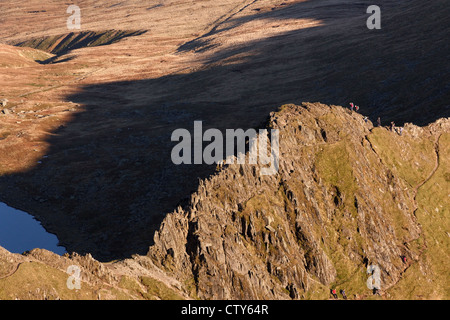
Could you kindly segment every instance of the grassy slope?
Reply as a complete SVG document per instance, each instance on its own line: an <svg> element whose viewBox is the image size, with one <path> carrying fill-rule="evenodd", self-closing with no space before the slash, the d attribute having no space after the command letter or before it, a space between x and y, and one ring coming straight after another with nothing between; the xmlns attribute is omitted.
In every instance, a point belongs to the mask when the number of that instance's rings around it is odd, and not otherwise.
<svg viewBox="0 0 450 320"><path fill-rule="evenodd" d="M417 196L418 208L416 212L416 216L422 227L423 234L418 241L420 245L426 248L419 263L413 264L405 273L402 280L398 284L392 291L393 296L400 297L407 299L448 299L450 294L449 289L450 287L448 275L450 271L448 265L450 248L449 233L450 228L449 211L450 205L449 192L450 174L449 170L450 166L450 133L445 133L440 137L439 144L439 167L432 177L424 185L419 188Z"/></svg>
<svg viewBox="0 0 450 320"><path fill-rule="evenodd" d="M449 166L449 149L450 137L449 133L444 133L439 140L439 156L440 162L438 168L427 182L418 188L416 199L418 208L415 215L422 229L422 235L412 244L423 252L418 261L412 263L402 276L398 284L388 291L393 299L449 299L449 284L448 280L449 268L447 263L449 259L448 253L450 248L449 235L445 230L449 230L450 223L448 218L450 204L448 190L448 186L450 179L448 170ZM377 127L368 138L382 158L384 163L394 170L411 186L411 190L418 187L422 182L426 180L433 171L436 161L434 146L434 137L413 138L407 135L400 137L396 134Z"/></svg>
<svg viewBox="0 0 450 320"><path fill-rule="evenodd" d="M449 248L449 225L448 212L449 214L448 184L450 180L449 167L449 150L450 134L443 134L440 140L440 161L439 168L427 182L418 189L416 198L418 209L416 213L417 221L422 227L422 236L409 245L420 253L425 248L423 255L405 271L400 282L387 292L390 299L444 299L449 297L448 273L449 269L447 265ZM349 138L339 142L323 146L317 154L316 166L320 177L324 179L329 188L337 187L343 199L342 208L333 218L327 230L334 235L335 241L327 243L325 249L332 260L337 271L337 278L333 286L344 286L348 292L365 292L367 277L363 267L354 265L348 258L347 253L351 246L340 233L343 227L349 229L357 229L349 220L345 219L345 214L356 214L351 195L356 194L360 188L355 182L354 170L358 165L357 156ZM425 133L416 138L407 128L402 136L385 128L374 128L367 137L373 149L381 158L383 163L405 182L409 193L413 195L418 186L426 180L434 170L436 159L434 141L435 137ZM390 213L391 224L400 241L408 239L409 235L401 215L396 213L395 201L387 195L385 199L379 199L384 211ZM374 169L378 167L377 158L368 159ZM340 125L335 117L332 123ZM324 296L319 294L311 297L320 297ZM355 239L360 244L362 239Z"/></svg>
<svg viewBox="0 0 450 320"><path fill-rule="evenodd" d="M374 128L372 134L368 137L377 152L382 158L385 164L392 169L397 171L400 176L412 187L414 187L426 178L432 170L434 166L434 142L430 139L418 139L406 134L401 138L396 134L383 128Z"/></svg>
<svg viewBox="0 0 450 320"><path fill-rule="evenodd" d="M163 283L155 279L148 277L133 278L125 275L121 276L118 285L113 285L106 283L89 283L83 280L81 286L81 290L69 290L66 284L69 276L64 272L39 262L26 262L19 265L18 269L11 275L5 278L0 278L0 300L40 300L45 299L52 300L56 299L67 300L94 300L98 299L119 300L141 299L158 300L179 300L184 298L178 294Z"/></svg>
<svg viewBox="0 0 450 320"><path fill-rule="evenodd" d="M82 285L82 290L74 290L72 291L67 288L66 283L68 276L63 272L52 268L41 263L33 262L29 262L20 264L16 272L12 275L6 278L0 280L0 299L18 299L22 300L37 299L53 299L57 298L66 299L95 299L95 292L91 286Z"/></svg>

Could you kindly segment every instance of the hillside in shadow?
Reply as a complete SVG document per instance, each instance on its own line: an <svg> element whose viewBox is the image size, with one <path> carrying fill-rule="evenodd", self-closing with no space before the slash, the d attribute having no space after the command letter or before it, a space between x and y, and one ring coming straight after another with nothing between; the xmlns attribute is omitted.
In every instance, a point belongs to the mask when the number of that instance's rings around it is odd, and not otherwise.
<svg viewBox="0 0 450 320"><path fill-rule="evenodd" d="M2 198L14 199L19 193L21 206L41 220L46 228L55 232L68 250L91 254L101 260L117 259L146 252L162 219L179 204L183 205L198 185L198 180L214 172L216 166L196 165L173 165L170 155L175 142L171 142L171 133L179 127L192 131L194 120L203 120L204 128L262 128L270 112L285 103L299 103L307 101L347 106L350 101L359 104L361 112L375 121L380 116L384 124L410 122L423 125L449 114L449 46L445 22L450 12L444 1L408 1L400 3L384 0L382 30L368 30L366 25L368 1L359 1L357 5L339 5L339 1L308 1L278 7L270 11L243 17L232 17L223 24L195 40L180 46L178 53L194 51L201 53L205 67L185 74L174 74L151 79L94 84L81 87L77 93L67 96L67 100L83 105L84 111L75 115L72 121L54 133L48 140L51 147L43 163L27 172L1 177L0 184L5 191ZM259 20L276 21L281 25L286 21L299 18L321 21L320 25L229 45L223 39L239 37L239 28Z"/></svg>

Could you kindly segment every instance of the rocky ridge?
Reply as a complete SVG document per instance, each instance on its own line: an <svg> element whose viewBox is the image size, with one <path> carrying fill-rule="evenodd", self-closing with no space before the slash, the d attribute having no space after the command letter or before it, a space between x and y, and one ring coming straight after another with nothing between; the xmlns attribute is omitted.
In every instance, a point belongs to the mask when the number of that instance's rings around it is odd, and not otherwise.
<svg viewBox="0 0 450 320"><path fill-rule="evenodd" d="M202 183L197 193L192 196L190 208L180 209L167 216L155 238L155 244L148 253L162 266L169 267L179 279L193 278L199 298L228 299L271 299L304 298L316 291L338 284L357 286L355 278L363 278L368 264L378 265L382 271L381 280L385 289L394 285L407 267L399 257L406 256L412 261L419 259L420 251L409 245L420 237L421 229L414 214L415 210L414 193L394 168L384 163L383 157L377 151L372 132L388 132L387 139L397 140L403 138L396 132L389 132L384 128L373 128L372 123L363 121L363 116L340 107L317 104L305 104L301 106L285 106L278 112L272 114L270 123L272 127L280 130L280 170L276 176L260 176L258 166L232 165ZM448 133L448 121L439 121L425 129L408 124L402 134L429 144L443 131Z"/></svg>
<svg viewBox="0 0 450 320"><path fill-rule="evenodd" d="M395 128L375 127L360 114L338 106L329 106L318 103L305 103L301 106L286 105L270 115L269 127L280 130L279 172L271 176L262 176L258 165L225 164L213 175L202 181L186 207L180 207L166 216L146 256L136 255L128 259L102 264L88 255L83 257L76 254L63 257L37 249L22 256L0 251L0 298L7 298L49 298L128 299L169 298L233 299L327 299L331 287L345 288L350 298L367 298L372 296L366 285L368 265L380 266L383 298L446 298L446 281L428 289L427 283L439 283L439 274L447 274L448 270L437 274L436 252L448 257L448 198L445 194L449 181L444 161L448 160L450 119L441 119L425 128L406 123L402 132ZM75 293L64 287L67 275L63 273L70 264L81 265L84 288ZM28 281L26 293L21 287L10 285L18 271L32 266L36 277ZM438 181L442 185L439 192L433 191L431 204L425 200L431 187ZM412 278L417 289L406 291ZM433 218L440 224L430 229ZM437 211L428 206L441 203ZM401 256L408 258L406 263L401 260ZM47 287L44 293L37 288Z"/></svg>

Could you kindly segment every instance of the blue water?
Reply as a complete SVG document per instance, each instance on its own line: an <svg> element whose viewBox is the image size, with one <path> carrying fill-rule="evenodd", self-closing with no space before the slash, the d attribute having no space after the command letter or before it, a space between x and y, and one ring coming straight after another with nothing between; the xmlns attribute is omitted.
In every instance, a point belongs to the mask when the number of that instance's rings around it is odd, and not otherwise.
<svg viewBox="0 0 450 320"><path fill-rule="evenodd" d="M10 207L5 204L0 202L0 246L14 253L22 253L37 248L45 249L61 255L67 252L64 247L58 246L58 240L56 236L47 232L37 220L36 220L30 215L24 212Z"/></svg>

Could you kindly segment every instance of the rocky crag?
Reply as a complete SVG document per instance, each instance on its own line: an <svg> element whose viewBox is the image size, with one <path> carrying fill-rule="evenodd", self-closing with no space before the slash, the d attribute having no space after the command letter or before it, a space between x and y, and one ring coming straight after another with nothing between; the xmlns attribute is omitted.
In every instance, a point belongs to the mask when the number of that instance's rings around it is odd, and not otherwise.
<svg viewBox="0 0 450 320"><path fill-rule="evenodd" d="M448 299L448 275L449 231L448 209L450 119L441 119L423 128L407 123L401 128L376 127L362 115L339 106L329 106L318 103L305 103L301 106L286 105L270 115L269 128L279 129L279 170L275 175L265 176L259 174L263 166L246 164L224 164L210 177L201 181L197 192L192 195L188 205L177 209L165 217L146 256L136 255L128 259L101 264L90 256L69 255L62 257L39 249L20 255L0 251L0 298L173 299L328 299L330 288L344 288L351 299L373 298L372 293L366 286L368 265L377 265L381 271L381 298ZM73 264L81 266L82 289L73 291L66 288L67 267ZM28 274L25 286L17 286L21 274ZM25 272L32 267L33 273Z"/></svg>
<svg viewBox="0 0 450 320"><path fill-rule="evenodd" d="M82 30L67 30L67 3L55 2L2 0L0 4L3 17L0 33L0 99L9 100L0 110L0 201L31 214L50 232L56 234L64 247L83 255L88 253L101 262L127 258L134 254L145 255L166 213L187 202L198 186L198 177L203 179L214 173L214 166L175 166L170 159L172 131L181 128L191 129L194 121L202 119L205 129L258 128L266 121L269 113L282 104L312 101L347 106L351 100L361 106L361 112L373 121L379 117L382 124L411 122L423 126L449 115L450 88L447 84L449 78L447 28L450 7L445 0L419 1L381 0L376 4L382 8L382 30L369 30L366 24L371 1L343 0L169 0L153 6L139 0L128 0L112 5L110 0L96 1L81 0L77 2L82 11Z"/></svg>

